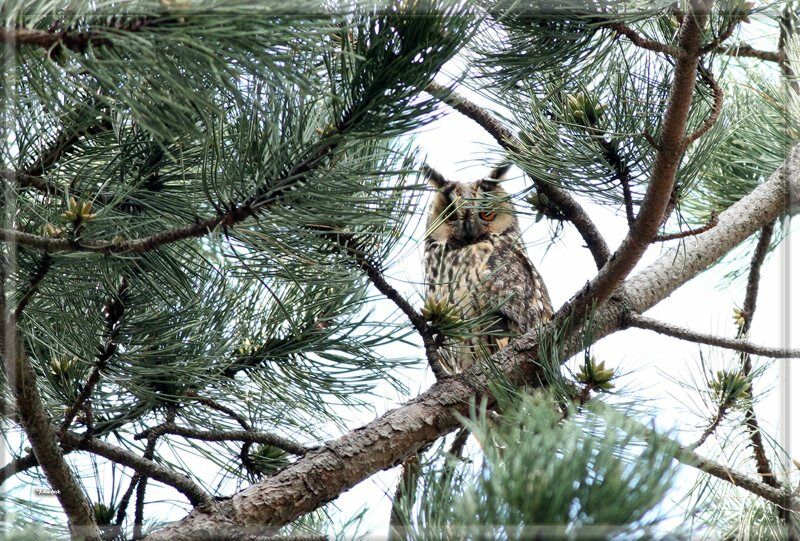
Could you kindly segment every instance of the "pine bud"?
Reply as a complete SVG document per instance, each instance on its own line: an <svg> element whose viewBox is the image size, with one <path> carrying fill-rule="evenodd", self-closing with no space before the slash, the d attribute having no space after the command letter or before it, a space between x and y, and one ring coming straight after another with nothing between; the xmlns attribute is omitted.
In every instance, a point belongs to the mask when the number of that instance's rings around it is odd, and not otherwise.
<svg viewBox="0 0 800 541"><path fill-rule="evenodd" d="M254 469L258 472L265 475L271 475L288 464L289 462L286 452L276 447L264 444L260 444L252 456L252 461L254 465Z"/></svg>
<svg viewBox="0 0 800 541"><path fill-rule="evenodd" d="M718 370L716 376L709 384L714 399L719 403L732 405L740 401L750 398L750 381L745 375L737 371Z"/></svg>
<svg viewBox="0 0 800 541"><path fill-rule="evenodd" d="M606 368L604 360L598 364L594 356L585 360L580 372L576 375L576 379L580 382L584 384L600 390L609 390L615 387L611 380L615 377L615 372L611 369Z"/></svg>
<svg viewBox="0 0 800 541"><path fill-rule="evenodd" d="M747 320L746 314L742 309L738 308L734 308L734 313L733 318L735 323L739 328L740 330L743 329L746 324Z"/></svg>
<svg viewBox="0 0 800 541"><path fill-rule="evenodd" d="M456 308L445 299L437 299L432 296L428 296L421 311L423 317L438 327L451 327L461 323L461 319L457 313Z"/></svg>
<svg viewBox="0 0 800 541"><path fill-rule="evenodd" d="M92 206L91 202L87 202L83 203L78 201L73 197L70 197L67 207L67 211L61 214L61 218L69 222L86 222L94 220L96 218L96 214L91 213Z"/></svg>

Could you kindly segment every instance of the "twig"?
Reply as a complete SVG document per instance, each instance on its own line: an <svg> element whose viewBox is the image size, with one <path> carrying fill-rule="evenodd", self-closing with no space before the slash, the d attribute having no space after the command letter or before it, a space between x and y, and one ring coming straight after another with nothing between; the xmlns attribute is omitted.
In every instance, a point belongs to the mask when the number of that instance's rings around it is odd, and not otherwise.
<svg viewBox="0 0 800 541"><path fill-rule="evenodd" d="M360 268L366 274L370 281L386 298L390 300L405 314L415 331L421 336L429 365L438 382L450 376L442 366L439 353L440 344L434 329L422 315L394 288L387 282L379 268L357 244L356 239L350 234L337 231L331 228L324 228L320 226L313 226L316 230L321 231L323 235L333 241L352 255Z"/></svg>
<svg viewBox="0 0 800 541"><path fill-rule="evenodd" d="M682 50L673 46L645 38L639 34L635 30L620 22L613 22L602 25L613 31L619 36L625 36L637 47L655 52L666 54L673 57L677 57L682 54Z"/></svg>
<svg viewBox="0 0 800 541"><path fill-rule="evenodd" d="M733 16L724 31L707 44L701 48L701 53L704 54L714 51L733 34L734 30L746 15L747 14L740 13Z"/></svg>
<svg viewBox="0 0 800 541"><path fill-rule="evenodd" d="M395 492L390 513L388 541L399 541L404 539L404 510L410 513L413 508L421 466L421 453L417 453L403 462L401 469L401 474ZM407 506L400 507L406 497L410 499Z"/></svg>
<svg viewBox="0 0 800 541"><path fill-rule="evenodd" d="M712 210L712 214L706 224L700 227L680 232L669 234L658 235L652 239L652 243L660 242L664 242L698 235L708 231L718 225L718 213Z"/></svg>
<svg viewBox="0 0 800 541"><path fill-rule="evenodd" d="M84 384L81 388L75 401L67 410L61 425L62 432L68 429L77 413L90 396L108 362L118 350L116 341L120 333L124 315L125 306L123 299L129 287L127 280L123 277L115 297L110 299L105 303L104 312L106 321L105 344L99 352L91 372Z"/></svg>
<svg viewBox="0 0 800 541"><path fill-rule="evenodd" d="M179 426L172 422L166 422L146 430L134 436L135 440L166 435L175 435L205 441L241 441L264 444L279 448L292 454L302 456L309 450L305 447L285 438L269 433L250 430L233 430L229 431L219 430L204 431Z"/></svg>
<svg viewBox="0 0 800 541"><path fill-rule="evenodd" d="M617 179L622 187L624 203L629 226L634 223L635 218L632 195L630 186L631 180L630 169L620 153L616 143L612 140L599 137L598 141L602 148L604 157L615 173Z"/></svg>
<svg viewBox="0 0 800 541"><path fill-rule="evenodd" d="M699 447L714 433L721 423L730 408L729 399L719 405L717 412L712 421L695 443L687 448L693 451Z"/></svg>
<svg viewBox="0 0 800 541"><path fill-rule="evenodd" d="M684 145L687 147L711 129L718 119L722 109L724 98L724 92L717 82L711 71L701 66L698 70L704 82L711 88L713 95L713 102L711 112L709 116L702 125L685 139Z"/></svg>
<svg viewBox="0 0 800 541"><path fill-rule="evenodd" d="M38 291L41 284L52 265L52 257L48 254L44 254L35 267L32 274L28 288L20 299L12 316L14 322L19 320L23 311L32 298Z"/></svg>
<svg viewBox="0 0 800 541"><path fill-rule="evenodd" d="M744 323L740 331L740 336L747 336L751 327L756 308L760 279L760 272L768 252L774 229L774 222L763 227L755 250L752 257L743 307L744 317ZM771 486L776 487L780 486L766 452L761 432L752 401L747 406L745 413L745 423L748 429L753 450L753 455L757 470L763 481ZM743 353L741 359L743 376L749 377L752 370L752 362L749 353ZM754 394L751 381L750 394Z"/></svg>
<svg viewBox="0 0 800 541"><path fill-rule="evenodd" d="M101 37L90 31L76 31L70 32L65 30L57 31L2 27L0 31L0 42L13 47L17 47L21 45L31 45L52 51L56 48L62 46L75 52L84 53L89 46L108 46L112 44L111 40L105 37ZM119 24L114 27L114 31L121 31L136 32L153 23L154 19L138 18L123 24Z"/></svg>
<svg viewBox="0 0 800 541"><path fill-rule="evenodd" d="M148 478L147 476L137 472L136 475L138 479L136 490L136 496L134 512L134 520L132 537L135 541L143 538L143 534L142 529L144 521L144 508ZM148 441L147 445L143 454L143 458L149 460L153 460L158 437L150 437ZM174 410L170 410L168 419L174 419Z"/></svg>
<svg viewBox="0 0 800 541"><path fill-rule="evenodd" d="M600 232L582 207L567 191L552 184L533 179L538 191L542 193L553 203L565 220L570 221L578 231L592 254L598 269L602 267L610 257L610 252L606 243ZM437 83L431 83L425 88L427 92L460 113L476 122L496 140L501 147L510 152L518 152L522 148L520 142L512 133L487 111L444 86Z"/></svg>
<svg viewBox="0 0 800 541"><path fill-rule="evenodd" d="M800 358L800 350L760 346L739 338L735 339L726 338L697 332L692 330L667 323L639 314L630 313L626 315L625 323L630 326L648 330L683 340L692 342L699 343L772 358Z"/></svg>
<svg viewBox="0 0 800 541"><path fill-rule="evenodd" d="M115 525L120 529L123 524L127 514L127 508L134 491L139 483L141 476L136 472L132 477L129 485L118 504L115 519Z"/></svg>
<svg viewBox="0 0 800 541"><path fill-rule="evenodd" d="M781 62L781 57L780 53L772 51L765 51L756 49L749 45L742 44L731 46L718 48L716 52L735 57L749 57L779 63Z"/></svg>

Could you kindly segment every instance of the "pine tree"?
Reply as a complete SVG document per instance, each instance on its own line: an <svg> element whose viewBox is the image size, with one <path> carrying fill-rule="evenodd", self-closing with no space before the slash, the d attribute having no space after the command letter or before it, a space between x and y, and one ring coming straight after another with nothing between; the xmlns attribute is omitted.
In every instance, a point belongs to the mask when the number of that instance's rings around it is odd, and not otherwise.
<svg viewBox="0 0 800 541"><path fill-rule="evenodd" d="M784 467L787 456L755 415L761 375L772 359L799 357L799 351L756 344L749 339L764 260L785 241L790 219L800 203L800 42L795 34L800 5L790 0L764 5L738 0L625 1L583 0L404 0L338 2L182 0L126 1L5 0L2 4L3 97L2 350L2 426L9 457L1 471L3 523L9 538L70 535L76 539L205 539L350 536L353 530L330 522L328 501L383 469L403 464L388 526L391 539L552 539L654 537L799 538L797 481ZM550 222L554 243L566 229L578 231L598 271L546 324L457 376L444 376L437 365L442 339L468 330L391 277L393 270L419 239L410 234L421 218L423 160L413 134L447 113L467 115L496 139L498 155L523 171L527 188L513 196L520 208ZM702 363L693 388L698 416L709 419L702 429L670 434L649 421L657 412L642 406L592 348L599 339L634 326L700 345ZM732 338L705 334L642 315L686 282L715 265L747 284ZM402 369L425 365L439 378L428 390L356 429L342 413L364 407L379 384L403 390ZM628 231L618 248L610 247L585 207L611 210ZM663 520L676 489L692 522L680 527ZM663 252L654 264L634 273L646 250ZM54 500L30 499L32 486L55 491ZM686 470L698 472L694 487L675 481ZM766 49L747 42L755 33L774 40ZM395 353L400 344L415 347L411 360ZM166 496L176 503L166 515L158 504Z"/></svg>

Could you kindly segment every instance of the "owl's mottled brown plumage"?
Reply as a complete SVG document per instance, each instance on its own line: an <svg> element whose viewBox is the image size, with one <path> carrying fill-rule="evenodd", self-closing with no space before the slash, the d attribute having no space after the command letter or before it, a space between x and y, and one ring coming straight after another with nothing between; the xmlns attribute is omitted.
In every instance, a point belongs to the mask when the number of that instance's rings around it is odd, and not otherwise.
<svg viewBox="0 0 800 541"><path fill-rule="evenodd" d="M513 204L499 182L507 168L497 168L485 179L468 183L450 182L429 167L426 171L428 179L437 189L430 208L425 249L425 267L428 297L437 301L445 299L464 321L484 316L492 323L487 327L460 340L452 340L444 346L442 365L452 374L465 369L475 361L504 347L512 336L522 333L550 319L553 313L548 293L541 277L528 258L520 239L520 231Z"/></svg>

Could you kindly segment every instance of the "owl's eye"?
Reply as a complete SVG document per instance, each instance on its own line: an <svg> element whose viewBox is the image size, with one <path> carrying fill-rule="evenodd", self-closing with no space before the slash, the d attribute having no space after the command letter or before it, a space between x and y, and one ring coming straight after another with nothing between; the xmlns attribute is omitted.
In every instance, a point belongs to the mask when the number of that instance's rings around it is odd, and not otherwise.
<svg viewBox="0 0 800 541"><path fill-rule="evenodd" d="M485 221L490 222L494 220L496 216L496 212L480 212L479 215L480 218Z"/></svg>

